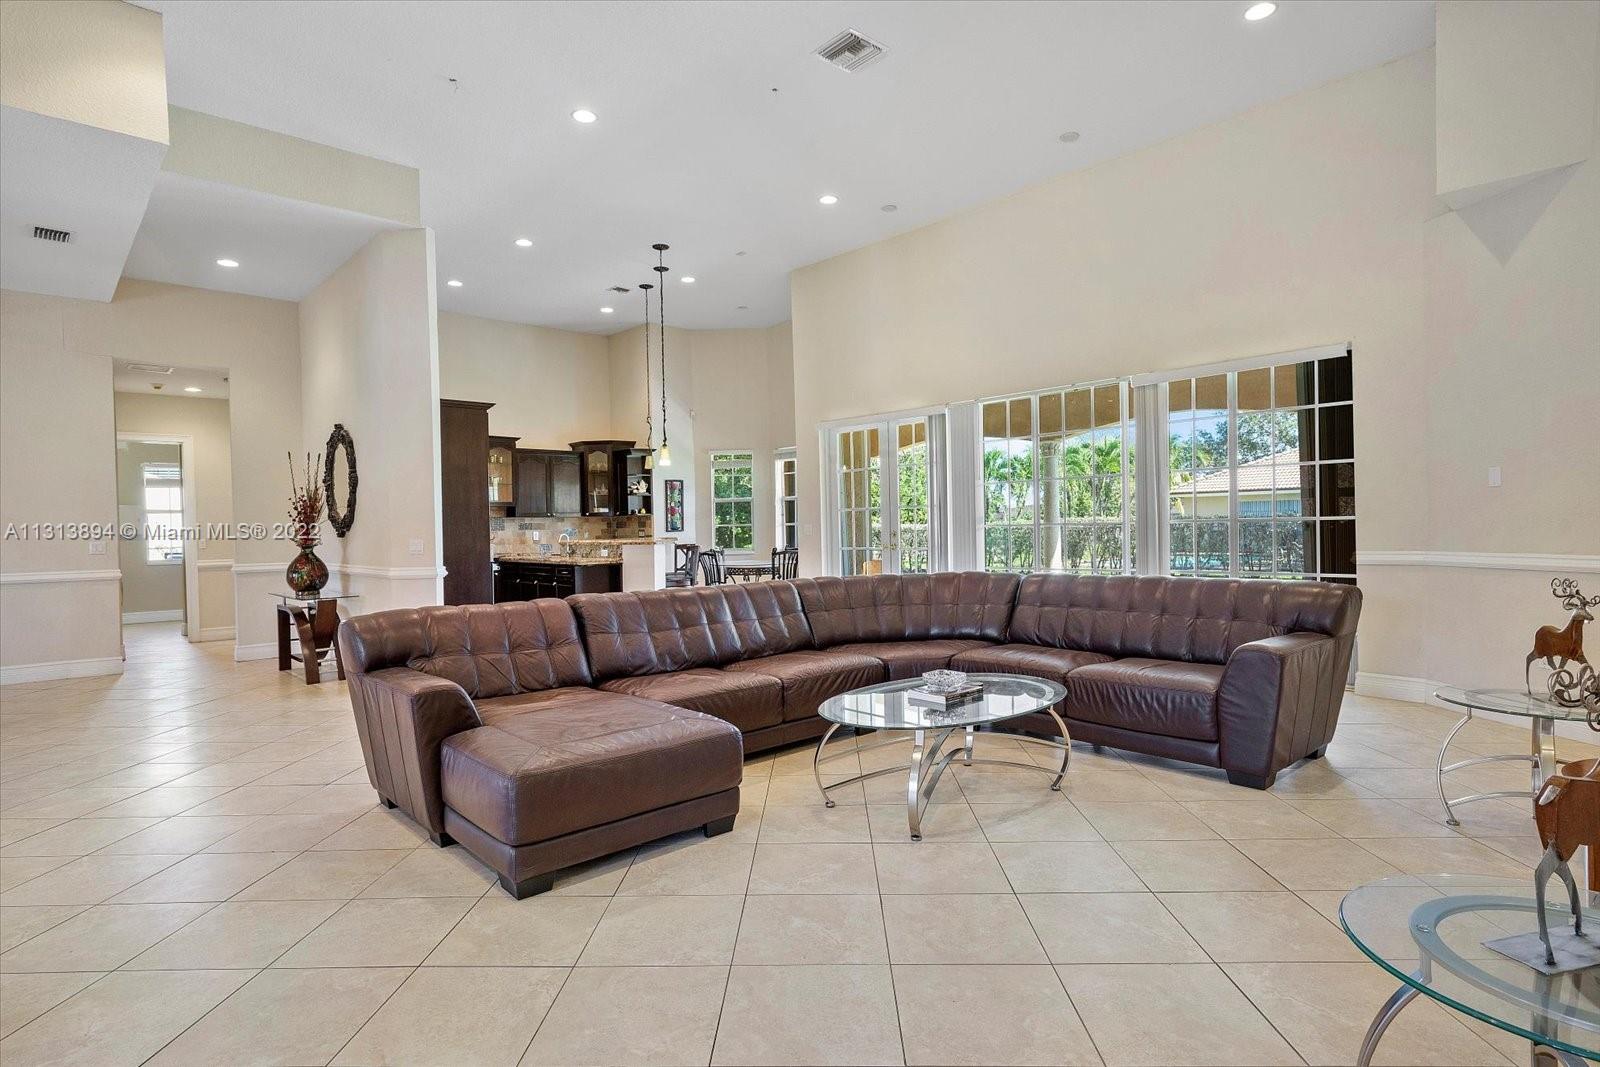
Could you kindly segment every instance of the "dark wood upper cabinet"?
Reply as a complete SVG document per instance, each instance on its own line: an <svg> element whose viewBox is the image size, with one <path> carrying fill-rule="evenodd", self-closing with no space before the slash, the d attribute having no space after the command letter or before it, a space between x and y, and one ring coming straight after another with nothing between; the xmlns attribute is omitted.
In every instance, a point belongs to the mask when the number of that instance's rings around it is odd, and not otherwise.
<svg viewBox="0 0 1600 1067"><path fill-rule="evenodd" d="M492 507L510 508L514 506L514 460L517 438L491 435L487 439L487 449L486 453L489 501Z"/></svg>
<svg viewBox="0 0 1600 1067"><path fill-rule="evenodd" d="M493 597L493 580L489 528L490 515L488 454L488 412L493 403L440 400L442 556L447 573L444 582L444 603L451 604L490 603Z"/></svg>
<svg viewBox="0 0 1600 1067"><path fill-rule="evenodd" d="M581 498L580 457L572 452L542 449L515 449L515 492L514 513L519 517L552 516L575 516L580 514Z"/></svg>
<svg viewBox="0 0 1600 1067"><path fill-rule="evenodd" d="M635 441L607 440L571 442L571 449L580 459L581 489L581 514L594 516L609 516L627 513L627 457L635 451Z"/></svg>

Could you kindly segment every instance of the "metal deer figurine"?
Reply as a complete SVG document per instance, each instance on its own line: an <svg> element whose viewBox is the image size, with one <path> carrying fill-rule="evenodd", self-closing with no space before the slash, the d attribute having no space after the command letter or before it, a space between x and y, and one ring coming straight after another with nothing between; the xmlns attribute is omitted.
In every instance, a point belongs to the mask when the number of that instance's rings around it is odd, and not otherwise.
<svg viewBox="0 0 1600 1067"><path fill-rule="evenodd" d="M1568 891L1573 918L1573 933L1579 937L1583 935L1580 895L1568 862L1579 846L1586 845L1591 849L1600 848L1600 758L1570 762L1544 783L1534 800L1534 816L1540 839L1546 850L1536 869L1535 882L1540 937L1544 945L1547 964L1555 964L1544 905L1546 884L1552 875L1559 875Z"/></svg>
<svg viewBox="0 0 1600 1067"><path fill-rule="evenodd" d="M1527 655L1525 663L1525 686L1531 694L1530 672L1532 663L1542 657L1553 671L1562 671L1570 661L1589 666L1582 647L1583 625L1595 618L1589 609L1600 603L1600 596L1585 599L1574 578L1555 578L1551 582L1552 593L1571 614L1566 627L1544 626L1535 633L1533 650Z"/></svg>

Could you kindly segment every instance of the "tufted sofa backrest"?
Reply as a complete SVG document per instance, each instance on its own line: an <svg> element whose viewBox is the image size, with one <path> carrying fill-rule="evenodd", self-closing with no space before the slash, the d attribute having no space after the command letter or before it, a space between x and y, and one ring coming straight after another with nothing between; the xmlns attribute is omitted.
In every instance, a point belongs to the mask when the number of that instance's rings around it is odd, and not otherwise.
<svg viewBox="0 0 1600 1067"><path fill-rule="evenodd" d="M1016 575L973 572L945 572L935 574L885 575L799 579L795 582L818 648L852 642L960 638L1003 641L1018 583Z"/></svg>
<svg viewBox="0 0 1600 1067"><path fill-rule="evenodd" d="M1246 642L1293 632L1317 632L1340 638L1354 633L1362 596L1355 587L1320 582L1143 576L1081 576L1061 574L1034 574L1021 579L1008 637L1010 641L1129 657L1143 657L1225 664L1235 648Z"/></svg>
<svg viewBox="0 0 1600 1067"><path fill-rule="evenodd" d="M813 647L811 633L793 582L763 582L744 585L703 586L628 593L581 594L568 598L581 624L590 662L597 680L704 667Z"/></svg>
<svg viewBox="0 0 1600 1067"><path fill-rule="evenodd" d="M358 674L402 665L455 682L474 699L588 684L593 680L572 609L563 600L543 599L497 605L432 606L385 611L349 619L340 629L345 668Z"/></svg>

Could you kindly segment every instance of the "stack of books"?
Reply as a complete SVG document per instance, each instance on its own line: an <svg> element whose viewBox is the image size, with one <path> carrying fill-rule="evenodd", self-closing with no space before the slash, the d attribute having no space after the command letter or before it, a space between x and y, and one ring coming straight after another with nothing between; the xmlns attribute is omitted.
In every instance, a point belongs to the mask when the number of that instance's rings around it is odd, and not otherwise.
<svg viewBox="0 0 1600 1067"><path fill-rule="evenodd" d="M907 691L908 700L916 704L934 708L947 709L974 702L983 696L983 688L981 684L974 682L967 682L951 689L935 689L925 685Z"/></svg>

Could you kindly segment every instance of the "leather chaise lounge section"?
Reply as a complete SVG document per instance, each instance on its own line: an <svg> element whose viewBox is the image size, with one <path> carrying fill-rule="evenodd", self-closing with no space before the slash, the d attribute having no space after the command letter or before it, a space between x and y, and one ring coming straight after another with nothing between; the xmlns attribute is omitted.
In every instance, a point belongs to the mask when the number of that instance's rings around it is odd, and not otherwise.
<svg viewBox="0 0 1600 1067"><path fill-rule="evenodd" d="M370 780L388 805L402 807L442 845L457 840L494 869L515 896L548 889L558 869L696 826L712 834L733 827L744 754L819 737L827 726L816 710L831 695L940 667L1049 677L1066 685L1062 713L1075 739L1225 769L1231 782L1263 789L1290 763L1319 755L1334 733L1362 599L1354 587L1308 582L1148 577L945 573L819 579L578 596L501 605L405 609L352 618L339 635ZM1023 729L1054 734L1053 721L1042 715L1021 721Z"/></svg>

